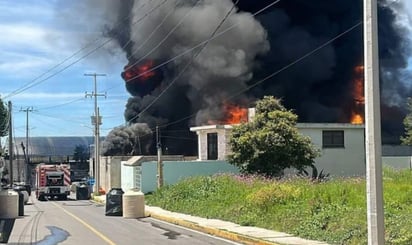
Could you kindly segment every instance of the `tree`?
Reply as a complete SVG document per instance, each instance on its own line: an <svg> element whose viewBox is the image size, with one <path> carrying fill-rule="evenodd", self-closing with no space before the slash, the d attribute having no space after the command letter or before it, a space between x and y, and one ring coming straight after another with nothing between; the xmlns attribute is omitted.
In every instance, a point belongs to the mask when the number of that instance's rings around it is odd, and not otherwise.
<svg viewBox="0 0 412 245"><path fill-rule="evenodd" d="M229 162L234 165L239 167L242 172L247 173L253 173L265 175L271 177L277 177L281 176L286 168L293 167L302 172L307 167L313 167L314 159L319 155L319 151L313 146L309 137L305 137L299 133L296 127L297 119L297 115L283 107L280 101L272 96L266 96L261 100L257 102L256 107L255 118L250 122L234 126L229 142L232 152L228 157Z"/></svg>
<svg viewBox="0 0 412 245"><path fill-rule="evenodd" d="M9 114L7 108L4 104L2 100L0 98L0 137L7 136L8 134L9 116Z"/></svg>
<svg viewBox="0 0 412 245"><path fill-rule="evenodd" d="M412 98L409 97L407 100L407 107L408 113L404 119L403 122L405 129L405 136L401 136L401 143L405 145L412 145Z"/></svg>

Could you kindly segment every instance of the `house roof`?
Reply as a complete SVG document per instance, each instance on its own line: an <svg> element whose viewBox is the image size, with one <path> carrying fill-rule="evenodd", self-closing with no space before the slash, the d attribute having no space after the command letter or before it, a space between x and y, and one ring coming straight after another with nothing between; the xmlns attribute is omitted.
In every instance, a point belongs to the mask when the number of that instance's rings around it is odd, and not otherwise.
<svg viewBox="0 0 412 245"><path fill-rule="evenodd" d="M340 123L339 123L297 123L297 128L302 129L307 129L311 128L318 129L351 129L349 128L357 129L357 128L361 129L365 128L365 125L363 124ZM192 127L191 126L190 131L200 131L218 129L232 129L234 125L202 125L204 126L200 126Z"/></svg>
<svg viewBox="0 0 412 245"><path fill-rule="evenodd" d="M203 130L218 129L231 129L234 127L231 125L206 125L202 126L192 127L191 126L190 131L199 131Z"/></svg>
<svg viewBox="0 0 412 245"><path fill-rule="evenodd" d="M342 123L297 123L297 128L302 129L308 128L323 129L354 129L358 128L361 129L365 128L365 125L364 124L360 124Z"/></svg>

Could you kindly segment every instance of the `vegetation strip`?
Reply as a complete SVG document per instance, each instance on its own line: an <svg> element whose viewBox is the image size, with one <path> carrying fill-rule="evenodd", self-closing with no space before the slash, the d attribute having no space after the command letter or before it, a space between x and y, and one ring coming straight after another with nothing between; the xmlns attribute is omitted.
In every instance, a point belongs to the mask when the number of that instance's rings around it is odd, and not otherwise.
<svg viewBox="0 0 412 245"><path fill-rule="evenodd" d="M298 177L278 179L272 179L254 175L243 175L221 174L219 175L187 178L174 185L162 187L155 192L144 197L147 205L156 206L169 211L212 219L217 219L231 222L244 226L252 226L287 233L297 237L334 244L357 245L367 244L366 182L364 177L338 178L330 177L324 178ZM412 244L412 205L412 173L409 169L405 170L398 170L385 168L383 173L385 220L385 243L395 245Z"/></svg>

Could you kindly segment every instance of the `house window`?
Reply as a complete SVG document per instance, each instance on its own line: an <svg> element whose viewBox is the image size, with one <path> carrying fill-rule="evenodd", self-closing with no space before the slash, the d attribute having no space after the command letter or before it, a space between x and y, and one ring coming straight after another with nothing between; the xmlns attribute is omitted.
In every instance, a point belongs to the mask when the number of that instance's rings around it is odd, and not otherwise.
<svg viewBox="0 0 412 245"><path fill-rule="evenodd" d="M207 159L210 160L217 160L218 156L217 134L218 133L208 133L207 136Z"/></svg>
<svg viewBox="0 0 412 245"><path fill-rule="evenodd" d="M322 144L323 148L343 148L344 146L344 131L342 130L324 130L322 133Z"/></svg>

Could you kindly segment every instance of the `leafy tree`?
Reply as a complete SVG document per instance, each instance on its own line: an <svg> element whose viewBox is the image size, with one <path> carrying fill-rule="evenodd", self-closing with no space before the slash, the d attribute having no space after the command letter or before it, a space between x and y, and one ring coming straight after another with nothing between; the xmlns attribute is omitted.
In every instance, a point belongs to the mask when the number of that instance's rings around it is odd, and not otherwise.
<svg viewBox="0 0 412 245"><path fill-rule="evenodd" d="M229 162L234 165L239 167L242 172L247 173L255 173L273 177L277 177L281 176L286 168L293 167L300 171L309 166L313 166L314 160L320 153L312 144L310 138L304 136L299 133L296 127L297 117L293 112L288 110L282 105L280 101L272 96L265 96L263 99L257 102L256 107L255 118L250 122L234 126L229 142L232 152L228 157Z"/></svg>
<svg viewBox="0 0 412 245"><path fill-rule="evenodd" d="M8 135L9 115L7 108L4 104L2 100L0 98L0 137L2 137Z"/></svg>
<svg viewBox="0 0 412 245"><path fill-rule="evenodd" d="M408 98L407 101L407 107L408 113L404 119L403 122L405 129L405 136L401 136L401 140L402 144L407 145L412 145L412 98Z"/></svg>

